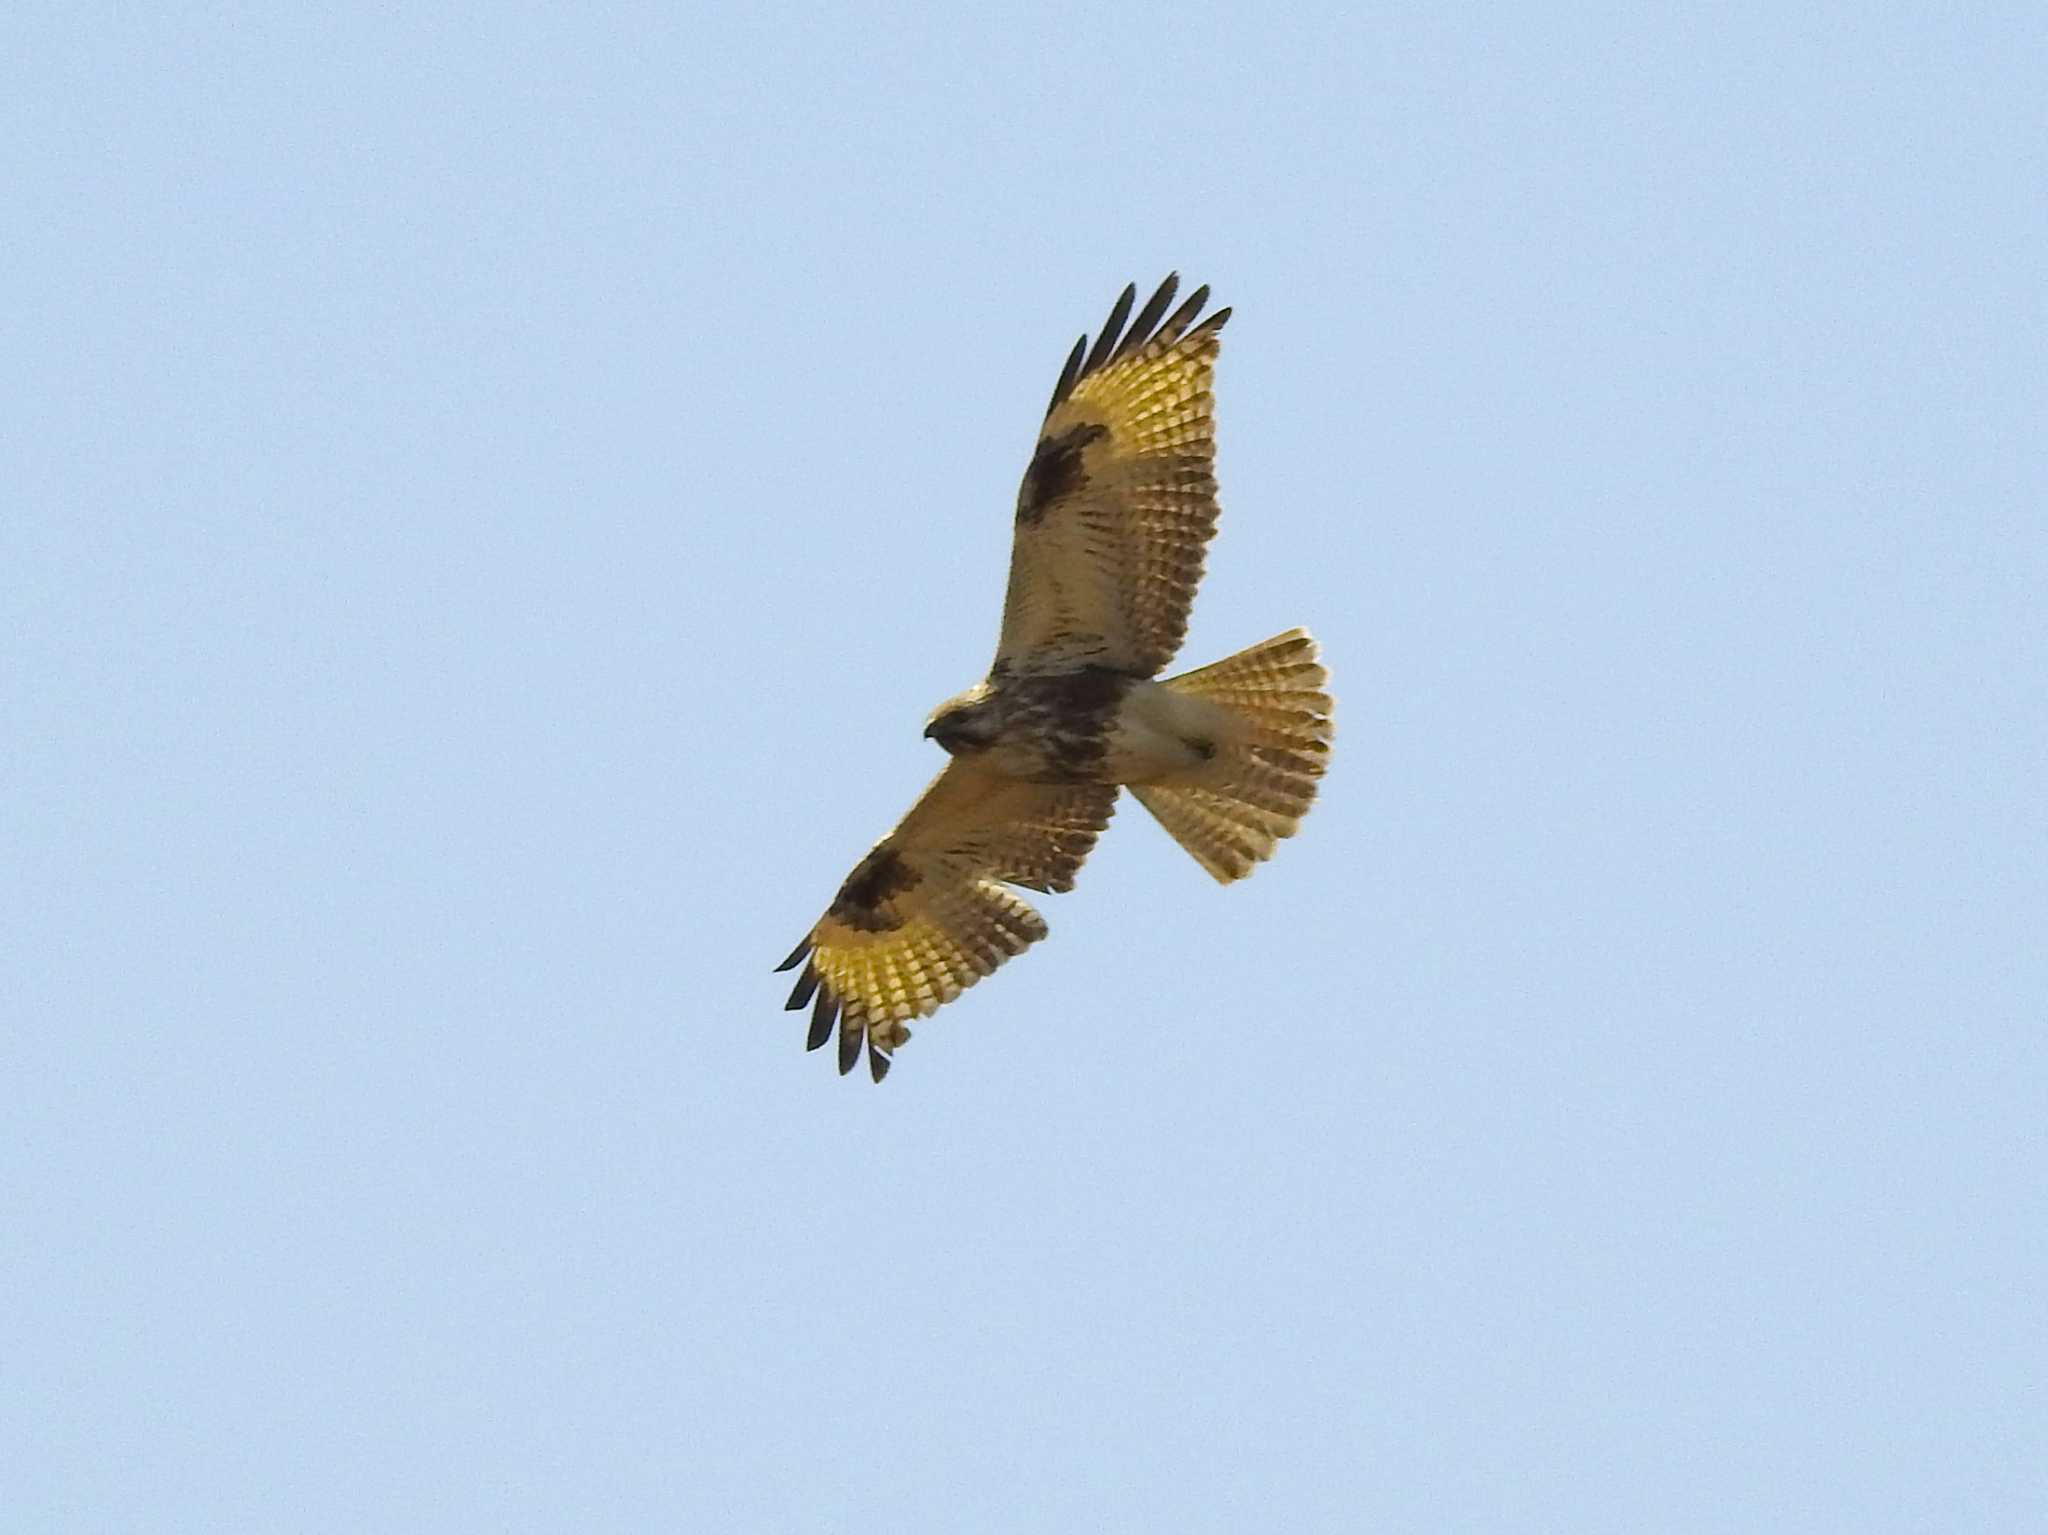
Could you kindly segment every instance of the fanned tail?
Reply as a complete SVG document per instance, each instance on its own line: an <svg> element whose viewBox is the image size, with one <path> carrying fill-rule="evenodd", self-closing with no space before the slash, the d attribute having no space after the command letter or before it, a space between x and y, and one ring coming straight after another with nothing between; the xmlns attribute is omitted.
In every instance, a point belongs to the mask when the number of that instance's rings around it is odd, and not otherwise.
<svg viewBox="0 0 2048 1535"><path fill-rule="evenodd" d="M1293 835L1313 801L1327 765L1333 731L1333 704L1315 640L1297 627L1203 668L1162 682L1169 691L1221 706L1228 726L1213 743L1213 755L1197 765L1131 788L1136 798L1211 875L1224 884L1240 879L1271 855L1279 839Z"/></svg>

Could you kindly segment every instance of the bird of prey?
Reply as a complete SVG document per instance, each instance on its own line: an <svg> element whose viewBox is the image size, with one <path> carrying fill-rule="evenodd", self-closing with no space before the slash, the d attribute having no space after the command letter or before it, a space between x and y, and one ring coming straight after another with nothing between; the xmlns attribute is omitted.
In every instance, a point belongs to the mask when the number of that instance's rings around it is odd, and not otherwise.
<svg viewBox="0 0 2048 1535"><path fill-rule="evenodd" d="M1203 318L1206 286L1171 311L1178 276L1170 274L1128 327L1136 288L1123 290L1091 347L1084 333L1063 366L1017 497L1012 560L997 652L987 678L936 709L924 729L950 759L897 827L858 862L823 915L778 970L804 965L787 1006L813 1008L807 1048L819 1049L837 1028L839 1072L852 1071L866 1044L872 1079L882 1081L913 1020L926 1016L1048 932L1042 917L1006 886L1066 892L1125 787L1210 874L1224 884L1243 877L1298 828L1325 771L1333 728L1326 673L1311 635L1295 628L1202 669L1155 681L1181 645L1216 517L1212 380L1228 308Z"/></svg>

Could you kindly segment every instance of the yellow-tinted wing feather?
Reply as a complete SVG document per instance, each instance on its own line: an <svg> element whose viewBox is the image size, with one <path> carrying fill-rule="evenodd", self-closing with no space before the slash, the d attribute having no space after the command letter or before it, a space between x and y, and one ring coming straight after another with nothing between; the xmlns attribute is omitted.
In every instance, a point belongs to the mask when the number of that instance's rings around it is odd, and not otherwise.
<svg viewBox="0 0 2048 1535"><path fill-rule="evenodd" d="M1194 325L1209 295L1204 286L1161 323L1178 285L1170 275L1126 333L1124 326L1136 292L1126 288L1090 351L1084 335L1068 359L1019 492L1012 562L997 661L1017 672L1093 664L1150 677L1163 668L1180 646L1216 516L1212 379L1227 308Z"/></svg>
<svg viewBox="0 0 2048 1535"><path fill-rule="evenodd" d="M879 1083L890 1065L890 1053L910 1036L908 1021L927 1015L1047 933L1042 917L1003 883L1050 892L1065 891L1113 812L1115 786L1035 784L1000 778L955 758L937 777L895 830L860 861L825 914L780 968L789 969L809 957L787 1007L814 1006L808 1049L820 1048L839 1023L839 1071L850 1072L866 1039L872 1076Z"/></svg>

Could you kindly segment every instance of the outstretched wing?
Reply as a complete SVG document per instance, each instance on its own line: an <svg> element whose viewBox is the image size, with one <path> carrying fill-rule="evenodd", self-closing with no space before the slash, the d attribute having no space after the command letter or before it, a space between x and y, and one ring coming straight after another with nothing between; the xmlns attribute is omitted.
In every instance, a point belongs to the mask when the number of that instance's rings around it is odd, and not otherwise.
<svg viewBox="0 0 2048 1535"><path fill-rule="evenodd" d="M1209 296L1203 286L1168 317L1179 278L1170 275L1125 332L1136 288L1125 288L1091 349L1084 334L1068 358L1019 492L1011 571L996 663L1018 671L1096 664L1147 677L1159 672L1179 648L1216 520L1212 379L1228 308L1194 324Z"/></svg>
<svg viewBox="0 0 2048 1535"><path fill-rule="evenodd" d="M866 855L842 886L827 912L781 966L785 971L809 957L786 1006L814 1006L807 1048L822 1047L838 1020L840 1073L852 1070L866 1038L873 1079L883 1079L893 1050L910 1037L907 1021L927 1015L1048 932L1042 917L1002 883L1048 892L1065 891L1112 813L1117 789L1110 785L1035 784L999 777L955 759L940 773L894 831Z"/></svg>

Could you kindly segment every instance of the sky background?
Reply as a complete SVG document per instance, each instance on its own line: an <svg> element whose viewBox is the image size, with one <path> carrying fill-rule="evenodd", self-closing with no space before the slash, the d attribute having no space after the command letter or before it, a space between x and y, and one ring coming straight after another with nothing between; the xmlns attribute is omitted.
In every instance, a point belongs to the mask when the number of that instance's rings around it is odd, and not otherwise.
<svg viewBox="0 0 2048 1535"><path fill-rule="evenodd" d="M2048 1527L2048 958L2048 456L2048 24L2037 7L1110 8L736 14L665 8L26 6L0 20L0 496L0 1209L0 1504L18 1530L756 1530L2015 1531ZM990 660L1017 480L1066 349L1124 286L1177 270L1235 308L1219 371L1221 521L1185 664L1305 623L1323 640L1339 700L1335 764L1305 831L1247 884L1218 888L1128 799L1042 945L920 1028L882 1088L806 1054L775 965L939 764L922 719Z"/></svg>

